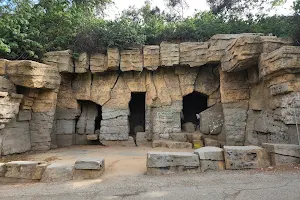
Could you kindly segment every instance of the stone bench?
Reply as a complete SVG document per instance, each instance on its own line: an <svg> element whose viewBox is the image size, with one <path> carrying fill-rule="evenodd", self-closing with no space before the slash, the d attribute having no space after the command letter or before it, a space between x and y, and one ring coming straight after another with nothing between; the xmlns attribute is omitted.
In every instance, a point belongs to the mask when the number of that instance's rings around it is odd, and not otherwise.
<svg viewBox="0 0 300 200"><path fill-rule="evenodd" d="M200 167L199 158L196 154L185 152L148 152L147 157L147 174L150 175L154 175L169 174L185 172L186 173L195 173L200 172Z"/></svg>
<svg viewBox="0 0 300 200"><path fill-rule="evenodd" d="M224 146L224 151L225 163L226 169L231 170L250 169L263 168L267 167L271 164L270 163L267 151L264 149L260 147L254 146Z"/></svg>
<svg viewBox="0 0 300 200"><path fill-rule="evenodd" d="M262 146L269 152L271 163L272 165L277 166L288 164L300 163L300 145L290 144L276 144L264 143Z"/></svg>
<svg viewBox="0 0 300 200"><path fill-rule="evenodd" d="M204 172L210 170L215 171L224 170L225 168L224 158L223 149L216 147L205 147L195 150L194 154L198 155L200 160L201 171Z"/></svg>

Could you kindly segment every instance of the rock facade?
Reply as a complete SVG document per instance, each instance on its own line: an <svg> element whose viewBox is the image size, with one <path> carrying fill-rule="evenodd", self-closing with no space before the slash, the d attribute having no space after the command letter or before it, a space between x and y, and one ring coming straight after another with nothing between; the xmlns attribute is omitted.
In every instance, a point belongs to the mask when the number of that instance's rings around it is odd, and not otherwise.
<svg viewBox="0 0 300 200"><path fill-rule="evenodd" d="M199 131L204 135L204 143L216 146L225 145L260 145L265 142L288 144L298 144L296 127L300 122L299 118L300 110L300 52L299 47L291 46L291 40L251 33L249 34L226 34L216 35L206 42L164 42L159 45L146 45L141 48L124 49L108 48L107 51L89 55L83 52L77 55L70 50L45 53L43 60L44 64L31 61L18 61L0 60L0 106L5 109L0 110L0 155L20 153L32 150L41 151L78 144L90 144L96 137L101 141L123 141L139 132L144 132L143 138L149 140L163 140L185 142L184 134L178 135L184 131L190 132ZM184 122L184 98L193 93L200 93L206 100L194 100L204 107L198 114L199 122ZM129 119L133 111L129 105L134 94L144 95L146 99L140 101L145 105L143 121L138 126L143 127L138 132L131 127ZM195 142L201 146L201 139L196 139L189 142ZM194 112L192 117L196 117Z"/></svg>

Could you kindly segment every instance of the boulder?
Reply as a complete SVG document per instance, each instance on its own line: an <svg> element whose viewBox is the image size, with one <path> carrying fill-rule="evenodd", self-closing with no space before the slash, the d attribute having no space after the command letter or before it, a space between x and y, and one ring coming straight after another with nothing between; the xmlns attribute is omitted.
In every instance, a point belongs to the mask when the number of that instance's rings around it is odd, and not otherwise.
<svg viewBox="0 0 300 200"><path fill-rule="evenodd" d="M121 71L125 72L128 71L143 71L143 57L140 49L132 49L130 50L125 50L121 51L121 58L120 67Z"/></svg>
<svg viewBox="0 0 300 200"><path fill-rule="evenodd" d="M5 177L10 178L24 179L39 180L42 178L42 175L47 166L48 165L44 162L32 161L13 161L5 164L6 168L6 170Z"/></svg>
<svg viewBox="0 0 300 200"><path fill-rule="evenodd" d="M178 65L180 60L179 44L164 42L163 41L160 45L160 58L161 62L160 66L169 66Z"/></svg>
<svg viewBox="0 0 300 200"><path fill-rule="evenodd" d="M45 53L43 59L43 63L53 66L57 68L58 68L59 72L67 72L71 73L74 72L74 66L72 56L72 52L71 50L67 50L65 51L57 51L49 52Z"/></svg>
<svg viewBox="0 0 300 200"><path fill-rule="evenodd" d="M101 54L102 53L98 53L96 54L92 54L90 58L90 69L92 73L97 73L104 72L108 70L108 66L107 55Z"/></svg>
<svg viewBox="0 0 300 200"><path fill-rule="evenodd" d="M252 67L257 65L258 63L258 59L263 49L262 41L260 36L244 36L236 39L227 47L225 52L225 56L222 58L221 63L222 70L228 72L232 72L241 71Z"/></svg>
<svg viewBox="0 0 300 200"><path fill-rule="evenodd" d="M80 159L75 162L75 169L78 170L100 170L105 168L104 160L103 158L99 158L97 159Z"/></svg>
<svg viewBox="0 0 300 200"><path fill-rule="evenodd" d="M34 61L30 61L24 60L25 61L13 62L9 62L7 67L6 68L6 73L11 81L16 85L31 88L55 89L59 88L61 79L59 74L58 67L42 64Z"/></svg>
<svg viewBox="0 0 300 200"><path fill-rule="evenodd" d="M200 132L206 135L219 135L222 131L223 126L224 122L224 117L223 113L222 104L217 104L213 106L200 113Z"/></svg>
<svg viewBox="0 0 300 200"><path fill-rule="evenodd" d="M194 151L195 154L199 156L200 160L204 160L219 161L224 161L223 149L216 147L202 147L204 148L200 148Z"/></svg>
<svg viewBox="0 0 300 200"><path fill-rule="evenodd" d="M266 150L260 147L254 146L224 146L224 153L226 169L231 170L250 169L265 168L269 166L270 164L268 154Z"/></svg>
<svg viewBox="0 0 300 200"><path fill-rule="evenodd" d="M160 65L160 46L158 45L145 45L143 49L144 63L144 68L146 68L148 70L157 70Z"/></svg>
<svg viewBox="0 0 300 200"><path fill-rule="evenodd" d="M52 164L48 166L47 167L42 176L41 182L59 182L73 180L74 166L74 164Z"/></svg>
<svg viewBox="0 0 300 200"><path fill-rule="evenodd" d="M277 144L263 143L262 146L269 152L271 160L271 164L275 166L283 165L287 164L296 163L300 164L300 147L299 145L289 144Z"/></svg>
<svg viewBox="0 0 300 200"><path fill-rule="evenodd" d="M180 43L180 64L183 65L188 65L191 67L201 66L206 64L207 62L207 53L209 45L207 42L183 42L185 43Z"/></svg>

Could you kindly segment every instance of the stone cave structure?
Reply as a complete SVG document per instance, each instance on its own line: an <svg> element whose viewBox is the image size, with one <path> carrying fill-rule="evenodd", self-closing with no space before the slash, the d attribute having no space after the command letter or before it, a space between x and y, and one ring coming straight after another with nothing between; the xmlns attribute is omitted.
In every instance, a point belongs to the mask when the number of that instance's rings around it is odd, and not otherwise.
<svg viewBox="0 0 300 200"><path fill-rule="evenodd" d="M267 143L298 144L297 126L300 122L300 47L292 46L292 41L288 39L249 33L247 34L222 34L216 35L206 42L193 42L175 43L163 42L159 45L146 45L142 47L123 50L108 47L107 52L94 54L80 53L79 57L74 59L70 50L45 53L42 63L31 61L16 61L0 60L0 156L31 151L45 151L53 148L92 144L98 141L127 141L130 135L140 132L144 132L148 140L171 140L174 134L197 131L202 133L204 137L216 140L223 144L239 146ZM197 119L196 114L200 115L200 120Z"/></svg>

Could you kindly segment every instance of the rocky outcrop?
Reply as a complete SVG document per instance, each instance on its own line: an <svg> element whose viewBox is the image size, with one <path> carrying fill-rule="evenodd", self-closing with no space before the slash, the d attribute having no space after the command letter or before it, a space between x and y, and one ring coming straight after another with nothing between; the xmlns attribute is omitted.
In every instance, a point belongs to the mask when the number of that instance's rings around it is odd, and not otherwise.
<svg viewBox="0 0 300 200"><path fill-rule="evenodd" d="M72 51L68 50L64 51L60 51L48 52L44 54L43 62L46 64L53 66L57 68L58 68L59 72L66 72L73 73L74 71L74 66L72 56Z"/></svg>
<svg viewBox="0 0 300 200"><path fill-rule="evenodd" d="M148 70L157 70L160 65L160 46L156 45L147 45L143 47L144 63L144 68L146 68Z"/></svg>
<svg viewBox="0 0 300 200"><path fill-rule="evenodd" d="M209 45L209 43L205 42L187 42L185 43L180 43L180 64L183 65L188 65L191 67L202 66L206 64L207 62L207 53Z"/></svg>
<svg viewBox="0 0 300 200"><path fill-rule="evenodd" d="M143 57L140 49L132 49L130 50L125 50L121 51L121 58L120 67L121 71L125 72L126 71L143 71Z"/></svg>

